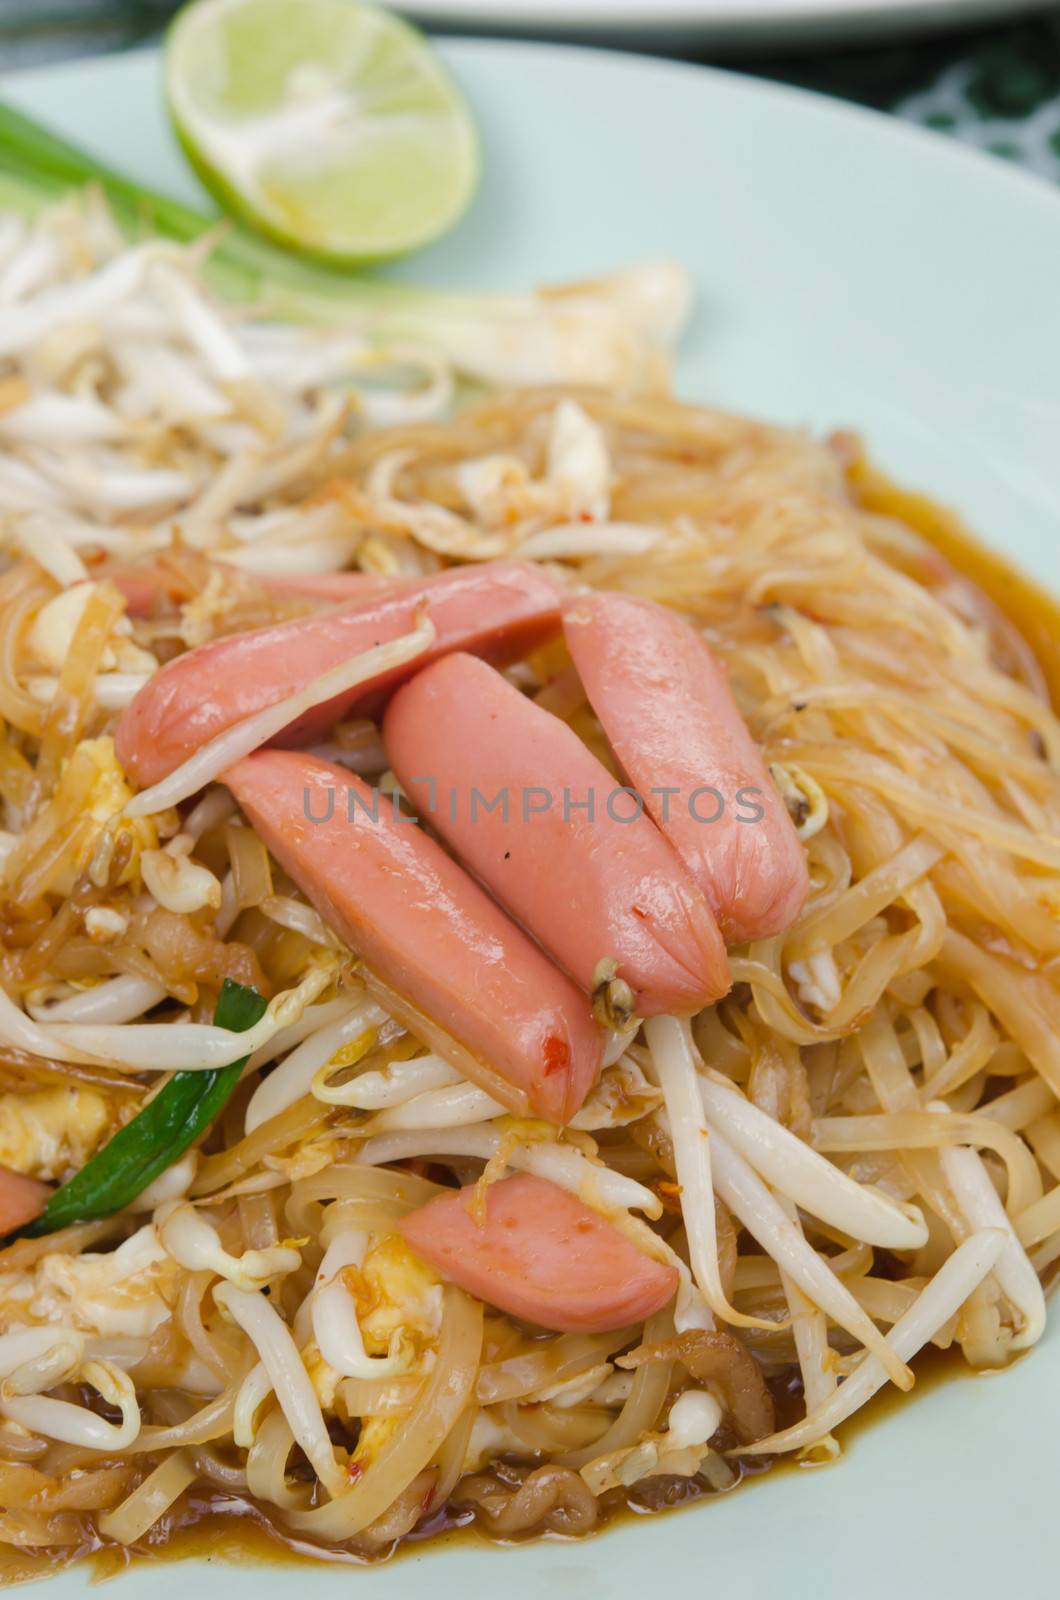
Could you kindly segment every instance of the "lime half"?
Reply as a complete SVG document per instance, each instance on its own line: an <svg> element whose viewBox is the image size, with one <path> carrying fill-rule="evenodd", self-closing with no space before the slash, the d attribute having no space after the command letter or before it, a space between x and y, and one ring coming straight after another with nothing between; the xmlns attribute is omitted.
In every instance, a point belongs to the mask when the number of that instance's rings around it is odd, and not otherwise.
<svg viewBox="0 0 1060 1600"><path fill-rule="evenodd" d="M421 246L451 226L471 200L478 173L477 137L471 115L460 93L422 35L396 16L354 0L195 0L178 14L166 39L164 63L166 95L179 138L204 182L227 209L284 243L302 251L345 261L392 256Z"/></svg>

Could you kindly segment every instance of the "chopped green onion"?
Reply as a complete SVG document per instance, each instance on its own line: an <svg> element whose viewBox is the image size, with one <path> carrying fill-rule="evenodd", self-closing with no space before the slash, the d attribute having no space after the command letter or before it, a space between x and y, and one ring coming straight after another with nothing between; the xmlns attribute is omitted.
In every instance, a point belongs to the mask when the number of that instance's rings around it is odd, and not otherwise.
<svg viewBox="0 0 1060 1600"><path fill-rule="evenodd" d="M70 192L92 186L101 191L119 228L132 242L160 236L186 245L202 238L210 245L202 265L203 276L220 296L260 308L270 318L335 327L380 346L427 345L442 355L461 378L492 384L591 383L635 387L656 372L655 356L673 346L689 309L691 286L686 272L672 262L645 262L590 281L510 294L444 292L331 268L287 252L233 220L199 210L145 188L108 167L12 107L0 103L0 208L32 217Z"/></svg>
<svg viewBox="0 0 1060 1600"><path fill-rule="evenodd" d="M218 1070L178 1072L137 1116L117 1132L87 1163L75 1177L56 1191L42 1214L22 1231L26 1236L37 1237L77 1223L107 1217L129 1206L150 1184L178 1160L200 1134L206 1130L227 1103L246 1064L246 1057ZM214 1012L214 1024L238 1033L248 1030L261 1018L268 1006L258 991L225 979Z"/></svg>
<svg viewBox="0 0 1060 1600"><path fill-rule="evenodd" d="M208 265L219 291L250 300L258 298L264 285L272 279L319 278L334 295L349 289L349 280L319 268L308 270L292 257L236 224L199 210L137 184L12 107L0 103L0 206L31 213L60 200L67 192L91 185L103 193L116 223L131 240L160 237L187 244L216 229L219 234Z"/></svg>

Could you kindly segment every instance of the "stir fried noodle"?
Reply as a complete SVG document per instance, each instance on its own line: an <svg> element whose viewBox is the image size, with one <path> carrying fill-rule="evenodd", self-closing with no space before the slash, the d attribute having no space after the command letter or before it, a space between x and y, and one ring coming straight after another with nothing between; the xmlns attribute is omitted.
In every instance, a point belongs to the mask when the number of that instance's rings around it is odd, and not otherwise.
<svg viewBox="0 0 1060 1600"><path fill-rule="evenodd" d="M0 1544L18 1561L159 1540L189 1505L248 1505L280 1537L369 1558L411 1535L470 1518L496 1537L587 1533L619 1503L655 1507L730 1487L761 1458L838 1456L845 1422L887 1382L909 1389L923 1347L958 1348L972 1368L1001 1368L1043 1333L1043 1282L1060 1253L1060 733L1035 659L1014 626L877 493L870 508L858 450L644 393L526 389L384 427L324 411L327 393L211 382L225 405L202 435L156 415L116 443L122 386L141 383L133 335L112 367L90 349L53 424L86 429L67 469L45 442L10 454L3 469L33 502L8 519L0 601L3 992L0 996L0 1163L31 1189L68 1180L182 1074L216 1074L250 1056L225 1106L124 1209L10 1237L0 1254ZM336 664L319 653L263 706L238 673L245 634L334 616L451 569L480 605L513 562L525 598L539 581L563 603L602 592L660 604L710 645L790 819L809 875L786 922L754 937L699 944L713 1003L649 1003L590 925L574 928L592 983L533 924L525 882L500 889L476 858L466 891L511 929L511 974L546 972L557 1012L583 1005L564 1048L569 1099L549 1117L544 1087L504 1066L508 1026L483 988L472 1033L436 1002L434 924L422 907L397 926L382 900L346 905L335 883L307 893L297 828L272 828L263 786L303 769L367 781L401 814L420 807L417 848L468 854L425 809L397 753L429 677L444 696L452 622L421 601ZM456 648L499 661L503 692L554 719L624 785L626 727L603 730L568 626L508 634L499 657L464 625ZM212 1020L226 978L269 1003L241 1032ZM446 735L469 783L488 750L454 703ZM167 684L164 765L139 712L159 673ZM184 318L179 369L191 383L197 323L176 279L162 289ZM637 608L608 640L612 673L639 653ZM383 744L380 685L403 680ZM33 433L14 405L0 421L8 441ZM297 405L305 446L274 443ZM581 1300L563 1263L586 1242ZM322 877L340 877L338 832ZM179 694L208 705L195 723Z"/></svg>

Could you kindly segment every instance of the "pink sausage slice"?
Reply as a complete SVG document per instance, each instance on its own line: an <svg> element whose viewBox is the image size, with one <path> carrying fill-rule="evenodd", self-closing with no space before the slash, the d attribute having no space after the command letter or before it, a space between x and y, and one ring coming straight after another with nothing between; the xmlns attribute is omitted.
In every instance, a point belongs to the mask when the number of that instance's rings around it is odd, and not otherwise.
<svg viewBox="0 0 1060 1600"><path fill-rule="evenodd" d="M616 791L616 782L566 723L526 699L490 666L470 656L456 653L423 670L396 694L386 714L382 730L387 754L407 794L468 867L587 991L602 958L615 958L619 976L632 988L638 1014L690 1013L721 997L731 982L724 947L710 907L649 817L636 814L636 798Z"/></svg>
<svg viewBox="0 0 1060 1600"><path fill-rule="evenodd" d="M254 582L269 590L315 599L327 604L339 604L347 601L376 596L382 592L397 587L395 580L361 572L340 572L282 576L240 569Z"/></svg>
<svg viewBox="0 0 1060 1600"><path fill-rule="evenodd" d="M531 565L498 563L450 570L360 598L341 608L217 640L177 658L152 676L123 713L116 732L117 754L125 769L142 787L157 782L205 743L235 723L305 686L313 678L367 649L411 631L421 610L433 621L438 634L431 652L410 666L395 669L322 706L284 731L283 742L296 744L322 737L353 705L394 684L424 662L456 648L507 656L558 623L561 589L552 579Z"/></svg>
<svg viewBox="0 0 1060 1600"><path fill-rule="evenodd" d="M582 995L441 848L410 819L395 821L392 803L341 768L299 752L263 751L237 763L223 778L266 845L327 921L379 978L439 1025L482 1065L477 1077L487 1090L522 1115L529 1110L560 1124L575 1114L598 1076L603 1040ZM470 1071L462 1057L455 1064Z"/></svg>
<svg viewBox="0 0 1060 1600"><path fill-rule="evenodd" d="M14 1171L4 1166L0 1166L0 1238L36 1219L44 1210L53 1191L48 1185Z"/></svg>
<svg viewBox="0 0 1060 1600"><path fill-rule="evenodd" d="M677 1289L677 1271L639 1251L616 1227L566 1191L534 1175L516 1174L488 1186L483 1222L474 1213L474 1186L437 1196L397 1223L404 1238L440 1275L485 1302L527 1322L556 1331L603 1332L638 1323L665 1305Z"/></svg>
<svg viewBox="0 0 1060 1600"><path fill-rule="evenodd" d="M156 604L171 597L174 590L166 574L159 568L147 563L124 566L102 567L93 570L91 574L97 580L111 582L125 598L127 615L135 618L150 617Z"/></svg>
<svg viewBox="0 0 1060 1600"><path fill-rule="evenodd" d="M287 574L280 576L214 563L211 568L237 576L241 576L266 589L316 600L326 604L334 604L378 594L382 590L394 587L394 580L360 572L336 572L316 574ZM156 603L173 593L172 581L160 567L147 563L98 569L97 576L113 583L125 597L127 613L133 617L149 617Z"/></svg>
<svg viewBox="0 0 1060 1600"><path fill-rule="evenodd" d="M809 886L805 851L730 691L725 674L694 630L673 612L655 603L616 593L600 592L574 600L565 611L564 626L568 646L588 697L619 762L706 895L729 943L764 938L789 928L803 906Z"/></svg>

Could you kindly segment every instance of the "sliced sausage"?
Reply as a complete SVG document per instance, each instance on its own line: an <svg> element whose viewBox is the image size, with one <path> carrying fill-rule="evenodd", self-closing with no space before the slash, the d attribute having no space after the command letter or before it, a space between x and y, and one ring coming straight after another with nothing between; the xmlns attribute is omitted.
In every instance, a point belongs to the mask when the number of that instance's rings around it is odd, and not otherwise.
<svg viewBox="0 0 1060 1600"><path fill-rule="evenodd" d="M477 1081L519 1114L530 1110L560 1124L573 1116L598 1078L603 1040L585 998L479 887L410 819L396 820L392 803L341 768L299 752L261 751L233 766L223 779L270 850L328 923L385 983L421 1011L475 1059ZM461 1070L472 1071L462 1052L453 1061Z"/></svg>
<svg viewBox="0 0 1060 1600"><path fill-rule="evenodd" d="M561 1331L603 1332L638 1323L664 1306L677 1289L677 1271L639 1251L614 1225L571 1194L548 1181L529 1174L517 1174L491 1184L485 1194L484 1219L478 1220L474 1186L435 1197L398 1222L404 1238L441 1276L502 1311L541 1327Z"/></svg>
<svg viewBox="0 0 1060 1600"><path fill-rule="evenodd" d="M338 572L314 574L288 574L280 575L222 567L221 570L234 571L268 590L315 599L330 605L376 596L385 591L398 587L400 581L362 572Z"/></svg>
<svg viewBox="0 0 1060 1600"><path fill-rule="evenodd" d="M4 1166L0 1166L0 1238L33 1221L43 1212L53 1191L48 1185L14 1171Z"/></svg>
<svg viewBox="0 0 1060 1600"><path fill-rule="evenodd" d="M617 974L632 990L637 1014L690 1013L717 999L730 986L726 954L709 905L660 833L565 722L529 701L489 665L465 654L453 654L424 669L394 696L384 719L383 736L388 758L416 809L426 815L469 868L587 991L593 988L602 959L617 961Z"/></svg>
<svg viewBox="0 0 1060 1600"><path fill-rule="evenodd" d="M456 648L502 656L518 650L549 628L558 626L561 589L545 574L531 565L501 563L449 570L425 579L417 579L321 613L217 640L172 660L148 681L123 713L116 732L117 755L128 773L143 787L159 781L205 743L235 723L293 693L324 672L370 648L409 632L424 611L438 634L429 655L417 657L415 666ZM284 732L282 743L305 743L321 736L354 705L393 685L413 669L406 666L385 673L314 710Z"/></svg>
<svg viewBox="0 0 1060 1600"><path fill-rule="evenodd" d="M285 574L281 576L218 563L209 563L209 569L245 579L268 590L318 600L325 604L336 604L373 595L395 586L395 580L359 572L334 572L315 574ZM150 617L157 603L167 599L181 598L185 592L178 579L157 565L142 563L100 568L97 575L112 582L125 597L127 613L133 617Z"/></svg>
<svg viewBox="0 0 1060 1600"><path fill-rule="evenodd" d="M564 613L564 629L571 656L618 761L709 900L728 942L765 938L788 928L799 914L808 890L807 856L733 697L724 673L696 632L669 608L618 593L600 592L573 600Z"/></svg>

